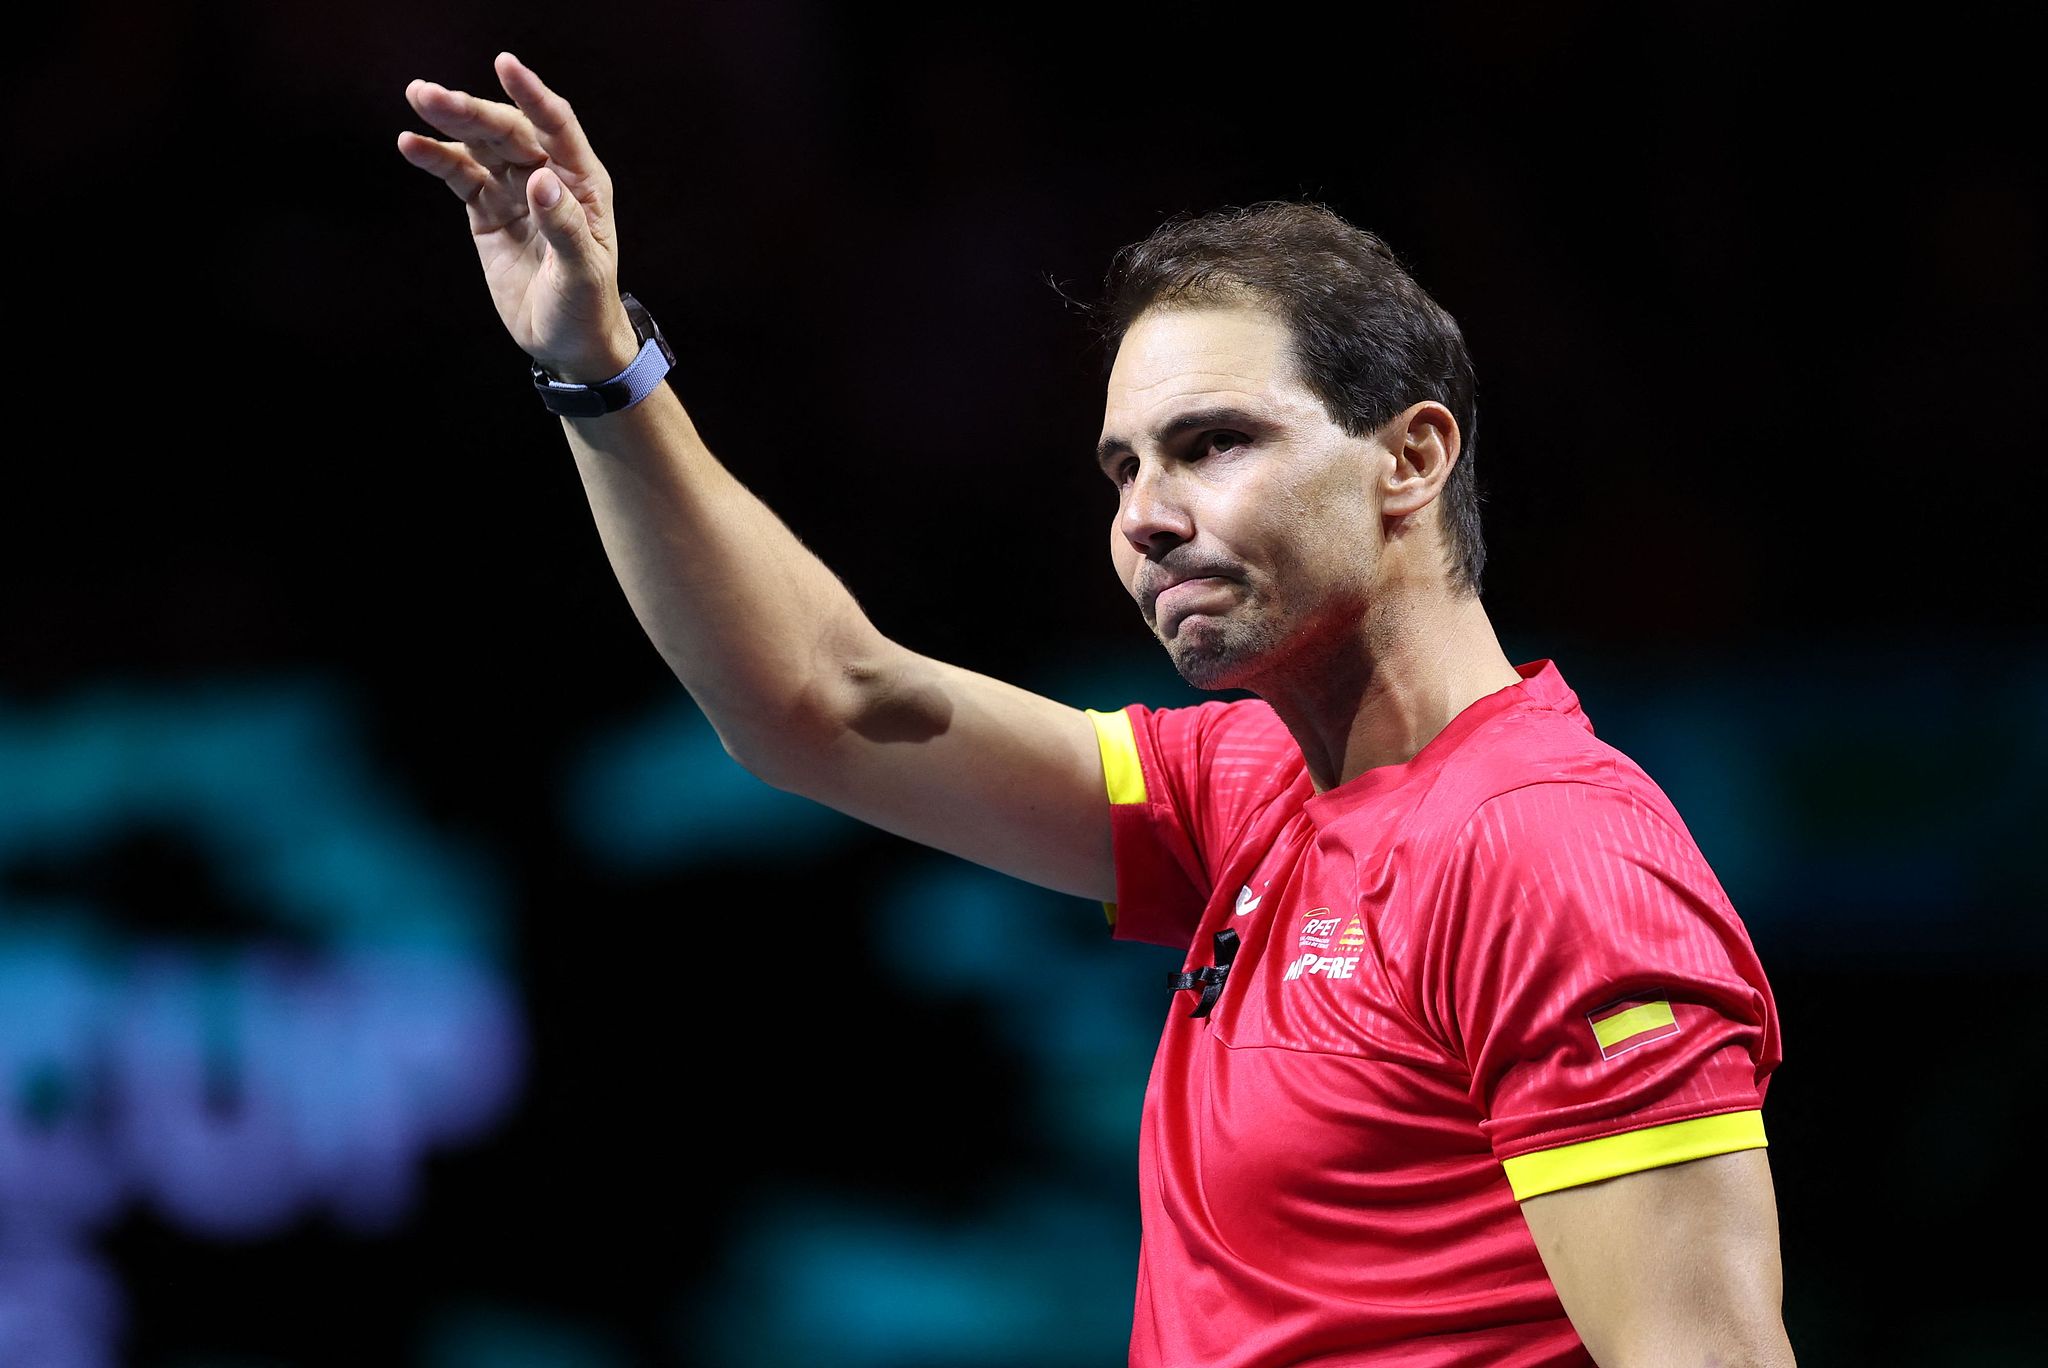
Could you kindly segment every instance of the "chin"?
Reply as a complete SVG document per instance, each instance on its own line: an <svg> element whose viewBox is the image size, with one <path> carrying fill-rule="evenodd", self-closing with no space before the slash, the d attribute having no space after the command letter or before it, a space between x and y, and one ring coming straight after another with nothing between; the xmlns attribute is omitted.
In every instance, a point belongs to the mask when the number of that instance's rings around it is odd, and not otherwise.
<svg viewBox="0 0 2048 1368"><path fill-rule="evenodd" d="M1190 686L1204 690L1219 690L1250 687L1249 682L1255 675L1256 654L1230 648L1231 644L1214 638L1190 640L1184 634L1165 646L1177 671Z"/></svg>
<svg viewBox="0 0 2048 1368"><path fill-rule="evenodd" d="M1175 665L1183 680L1194 688L1206 691L1218 691L1244 687L1237 671L1211 668L1211 662L1189 662L1176 660Z"/></svg>

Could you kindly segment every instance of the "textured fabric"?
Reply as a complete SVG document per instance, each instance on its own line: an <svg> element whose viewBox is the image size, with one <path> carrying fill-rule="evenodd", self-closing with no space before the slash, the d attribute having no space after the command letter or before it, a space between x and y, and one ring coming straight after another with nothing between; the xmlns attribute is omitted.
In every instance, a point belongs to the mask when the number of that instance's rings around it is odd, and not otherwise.
<svg viewBox="0 0 2048 1368"><path fill-rule="evenodd" d="M1118 877L1113 935L1187 948L1189 972L1209 966L1215 932L1234 928L1241 940L1212 1013L1193 1019L1194 992L1173 994L1144 1103L1140 1161L1143 1230L1131 1364L1271 1368L1287 1365L1582 1365L1592 1362L1563 1312L1512 1192L1503 1161L1543 1152L1520 1166L1554 1186L1763 1143L1759 1111L1781 1044L1766 978L1741 923L1668 800L1634 763L1599 740L1551 661L1517 667L1523 681L1473 703L1415 757L1315 795L1298 748L1267 705L1253 700L1165 710L1128 707L1144 797L1111 805Z"/></svg>

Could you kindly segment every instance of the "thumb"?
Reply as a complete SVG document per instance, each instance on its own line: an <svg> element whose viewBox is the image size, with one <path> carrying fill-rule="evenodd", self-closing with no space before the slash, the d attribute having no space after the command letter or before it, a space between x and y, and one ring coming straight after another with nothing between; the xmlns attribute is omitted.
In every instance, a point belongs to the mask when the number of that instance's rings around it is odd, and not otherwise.
<svg viewBox="0 0 2048 1368"><path fill-rule="evenodd" d="M526 188L529 205L543 238L569 261L580 264L588 259L593 245L584 207L578 198L569 193L551 167L541 166L530 175Z"/></svg>

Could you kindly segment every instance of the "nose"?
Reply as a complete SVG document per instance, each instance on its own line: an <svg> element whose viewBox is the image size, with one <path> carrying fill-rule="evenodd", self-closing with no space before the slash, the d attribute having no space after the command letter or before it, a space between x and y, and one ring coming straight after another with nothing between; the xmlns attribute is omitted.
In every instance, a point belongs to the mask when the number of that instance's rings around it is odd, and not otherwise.
<svg viewBox="0 0 2048 1368"><path fill-rule="evenodd" d="M1150 556L1194 538L1191 514L1179 482L1159 461L1141 461L1119 504L1118 523L1121 534L1137 552Z"/></svg>

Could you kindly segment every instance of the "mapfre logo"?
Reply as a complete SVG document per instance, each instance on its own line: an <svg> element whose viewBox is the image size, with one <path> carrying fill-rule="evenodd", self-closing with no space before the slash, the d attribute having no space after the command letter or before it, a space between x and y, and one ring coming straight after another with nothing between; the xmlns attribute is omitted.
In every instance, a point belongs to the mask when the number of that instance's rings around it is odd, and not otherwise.
<svg viewBox="0 0 2048 1368"><path fill-rule="evenodd" d="M1302 955L1289 965L1283 976L1283 982L1290 982L1306 976L1322 976L1333 979L1344 979L1354 976L1360 956L1322 956L1311 952Z"/></svg>
<svg viewBox="0 0 2048 1368"><path fill-rule="evenodd" d="M1326 906L1305 913L1299 945L1308 948L1283 972L1283 982L1291 982L1306 976L1321 976L1334 979L1345 979L1353 976L1359 963L1366 939L1360 919L1356 916L1351 917L1341 936L1337 936L1337 927L1346 920L1341 914L1332 915ZM1332 936L1336 936L1336 954L1317 954L1332 949Z"/></svg>

